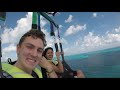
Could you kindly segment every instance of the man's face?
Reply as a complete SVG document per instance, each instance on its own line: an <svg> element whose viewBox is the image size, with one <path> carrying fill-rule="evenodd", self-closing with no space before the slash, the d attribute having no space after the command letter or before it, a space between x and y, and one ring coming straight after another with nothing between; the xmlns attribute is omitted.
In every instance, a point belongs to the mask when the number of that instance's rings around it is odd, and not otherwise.
<svg viewBox="0 0 120 90"><path fill-rule="evenodd" d="M40 39L39 38L35 39L30 36L28 38L27 36L21 45L20 47L18 44L17 48L18 60L19 60L22 67L23 68L27 69L28 70L33 70L36 66L36 64L37 66L42 56L43 50L44 48L43 41Z"/></svg>
<svg viewBox="0 0 120 90"><path fill-rule="evenodd" d="M52 60L53 58L53 52L50 48L46 53L46 57L48 60Z"/></svg>

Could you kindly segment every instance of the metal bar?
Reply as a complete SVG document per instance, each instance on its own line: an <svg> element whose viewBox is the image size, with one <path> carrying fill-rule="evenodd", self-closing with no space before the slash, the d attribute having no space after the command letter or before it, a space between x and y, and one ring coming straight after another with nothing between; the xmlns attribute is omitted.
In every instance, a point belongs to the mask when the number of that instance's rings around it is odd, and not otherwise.
<svg viewBox="0 0 120 90"><path fill-rule="evenodd" d="M52 19L50 18L52 17L48 16L45 12L38 12L38 14L40 14L45 18L52 23L53 23L56 28L59 28L59 25L55 23L56 22Z"/></svg>

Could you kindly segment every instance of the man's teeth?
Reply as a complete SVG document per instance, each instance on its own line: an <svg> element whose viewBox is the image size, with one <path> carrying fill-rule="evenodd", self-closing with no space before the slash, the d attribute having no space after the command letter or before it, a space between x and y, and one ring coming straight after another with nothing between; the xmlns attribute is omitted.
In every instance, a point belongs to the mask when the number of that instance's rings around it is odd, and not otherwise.
<svg viewBox="0 0 120 90"><path fill-rule="evenodd" d="M28 60L31 62L35 62L35 60L31 59Z"/></svg>

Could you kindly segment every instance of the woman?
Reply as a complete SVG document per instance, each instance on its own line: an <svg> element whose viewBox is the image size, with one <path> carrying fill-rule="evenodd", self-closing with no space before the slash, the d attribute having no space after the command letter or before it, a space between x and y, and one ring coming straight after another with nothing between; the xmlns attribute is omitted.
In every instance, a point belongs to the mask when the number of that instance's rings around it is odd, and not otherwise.
<svg viewBox="0 0 120 90"><path fill-rule="evenodd" d="M57 73L58 77L60 77L60 73L63 73L64 71L63 65L60 60L60 52L58 52L60 51L56 52L56 56L57 60L53 60L53 54L54 56L53 48L51 47L49 47L45 49L43 53L43 55L51 64L55 72Z"/></svg>
<svg viewBox="0 0 120 90"><path fill-rule="evenodd" d="M45 56L44 60L46 58L51 64L54 70L58 76L58 78L62 78L62 74L64 73L64 69L63 65L60 60L60 56L60 52L59 51L57 52L56 53L57 60L53 60L53 54L54 56L53 48L49 47L45 49L43 53L44 58ZM76 72L75 77L72 72L71 75L72 76L74 76L74 78L85 78L84 73L80 70L75 71L75 74ZM43 69L44 72L41 72L45 74L44 75L46 74L45 70ZM63 53L61 53L61 54L65 54Z"/></svg>

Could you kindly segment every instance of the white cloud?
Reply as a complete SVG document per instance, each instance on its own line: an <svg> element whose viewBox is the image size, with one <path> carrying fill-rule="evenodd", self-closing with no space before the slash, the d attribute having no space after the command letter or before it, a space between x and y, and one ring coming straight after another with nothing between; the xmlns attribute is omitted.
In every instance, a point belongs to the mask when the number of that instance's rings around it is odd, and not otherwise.
<svg viewBox="0 0 120 90"><path fill-rule="evenodd" d="M68 41L64 38L63 39L62 37L60 42L65 45L68 45Z"/></svg>
<svg viewBox="0 0 120 90"><path fill-rule="evenodd" d="M16 45L18 42L21 36L29 30L30 30L32 22L32 13L30 12L26 14L26 16L18 20L17 23L16 27L12 28L5 28L5 29L2 34L1 36L2 40L2 45L4 45L8 44L5 48L5 45L4 48L2 50L2 56L3 54L2 58L2 61L8 60L6 59L10 57L12 60L16 60L17 56L16 58L14 54L13 56L13 53L16 54ZM44 17L40 17L41 19L41 27L43 32L45 33L47 42L47 46L55 47L54 46L54 40L50 35L50 34L47 29L44 28L44 26L48 23L46 19ZM62 43L67 44L67 41L66 40L62 38L61 41ZM58 43L58 38L57 41ZM62 25L61 26L62 28Z"/></svg>
<svg viewBox="0 0 120 90"><path fill-rule="evenodd" d="M2 35L1 34L2 43L4 44L5 43L9 43L10 41L10 39L11 35L9 34L12 29L12 28L7 29L9 28L5 28L5 29Z"/></svg>
<svg viewBox="0 0 120 90"><path fill-rule="evenodd" d="M102 41L101 40L98 36L94 36L92 32L88 32L90 33L88 35L84 37L84 41L83 42L84 46L88 47L91 46L89 47L94 47L94 45L99 46L100 44L98 43Z"/></svg>
<svg viewBox="0 0 120 90"><path fill-rule="evenodd" d="M116 33L120 32L120 27L113 29L116 31L114 32L118 32Z"/></svg>
<svg viewBox="0 0 120 90"><path fill-rule="evenodd" d="M106 34L110 33L108 32L110 31L106 31Z"/></svg>
<svg viewBox="0 0 120 90"><path fill-rule="evenodd" d="M72 43L76 43L74 45L65 49L64 48L65 55L70 55L84 53L94 51L100 50L104 49L109 48L120 46L120 34L114 34L109 32L108 34L107 32L105 36L100 36L93 34L95 33L89 32L90 33L82 38L78 38L75 42Z"/></svg>
<svg viewBox="0 0 120 90"><path fill-rule="evenodd" d="M107 36L111 41L112 42L120 42L120 34L108 34Z"/></svg>
<svg viewBox="0 0 120 90"><path fill-rule="evenodd" d="M11 58L12 60L16 60L16 54L13 55L15 56L11 56L13 53L14 52L16 51L16 45L12 44L9 45L9 46L2 49L2 59L1 57L2 62L7 61L8 58Z"/></svg>
<svg viewBox="0 0 120 90"><path fill-rule="evenodd" d="M14 29L10 28L5 28L5 29L2 35L2 39L3 43L2 41L3 45L5 43L18 43L19 40L21 36L29 30L31 29L32 19L32 12L27 12L29 13L25 16L27 17L22 18L17 21L17 25ZM41 18L41 28L43 28L47 23L47 22L42 16Z"/></svg>
<svg viewBox="0 0 120 90"><path fill-rule="evenodd" d="M77 54L87 52L99 50L107 48L112 47L120 46L120 36L119 31L120 33L120 27L116 28L114 30L115 33L111 33L110 31L107 31L104 36L95 35L95 33L89 32L88 35L87 35L82 38L82 37L77 39L74 43L74 45L69 47L68 45L68 47L64 49L65 55ZM31 28L31 19L32 13L28 13L26 16L27 17L21 18L21 19L17 21L17 25L16 27L12 29L13 28L5 28L5 29L2 35L2 44L10 43L8 44L11 44L7 47L3 48L2 52L3 54L2 60L3 58L4 60L8 58L9 57L11 52L15 52L16 47L15 46L17 42L18 42L20 37ZM48 30L43 27L47 24L47 22L42 16L41 18L41 22L42 30L45 34L46 35L47 45L48 46L54 47L54 39L52 38L48 32ZM66 37L67 35L71 35L77 33L78 33L78 32L86 29L86 24L82 25L73 25L68 28L65 33ZM67 45L69 44L66 39L62 38L61 41L63 45ZM94 15L97 16L97 15L98 14ZM58 39L57 40L58 42Z"/></svg>
<svg viewBox="0 0 120 90"><path fill-rule="evenodd" d="M11 52L16 51L16 45L12 44L10 44L7 48L6 46L3 50L2 49L3 53L7 53Z"/></svg>
<svg viewBox="0 0 120 90"><path fill-rule="evenodd" d="M65 35L66 36L73 34L76 34L78 32L86 29L86 24L82 25L78 25L74 26L74 25L71 26L66 30Z"/></svg>
<svg viewBox="0 0 120 90"><path fill-rule="evenodd" d="M70 14L67 20L65 20L65 23L69 23L72 22L73 18L72 14L71 16Z"/></svg>
<svg viewBox="0 0 120 90"><path fill-rule="evenodd" d="M3 59L7 60L6 59L9 55L10 57L10 53L13 52L15 52L15 49L14 44L15 46L18 42L21 36L29 30L31 29L32 19L32 12L28 12L25 17L22 18L17 21L17 26L16 27L12 29L13 28L5 28L5 29L2 34L1 37L2 41L2 45L9 44L11 45L8 45L8 47L3 48L3 52L2 53L4 54L2 58ZM46 30L42 28L47 24L47 21L42 17L40 17L41 21L40 20L41 24L41 27L43 32L45 32L47 34ZM52 40L51 42L48 35L46 35L47 37L45 38L48 38L48 45L52 42Z"/></svg>
<svg viewBox="0 0 120 90"><path fill-rule="evenodd" d="M97 17L97 13L93 13L92 17L93 15L93 17Z"/></svg>
<svg viewBox="0 0 120 90"><path fill-rule="evenodd" d="M62 28L64 26L60 25L59 24L59 28Z"/></svg>
<svg viewBox="0 0 120 90"><path fill-rule="evenodd" d="M22 18L17 21L17 25L14 29L10 28L5 28L4 33L3 31L2 38L3 44L8 43L16 43L14 44L18 43L19 40L22 35L29 30L30 30L32 22L32 17L31 19L32 15L33 14L29 13L25 16L27 17Z"/></svg>
<svg viewBox="0 0 120 90"><path fill-rule="evenodd" d="M42 15L40 18L41 22L40 20L41 28L43 28L48 22Z"/></svg>

